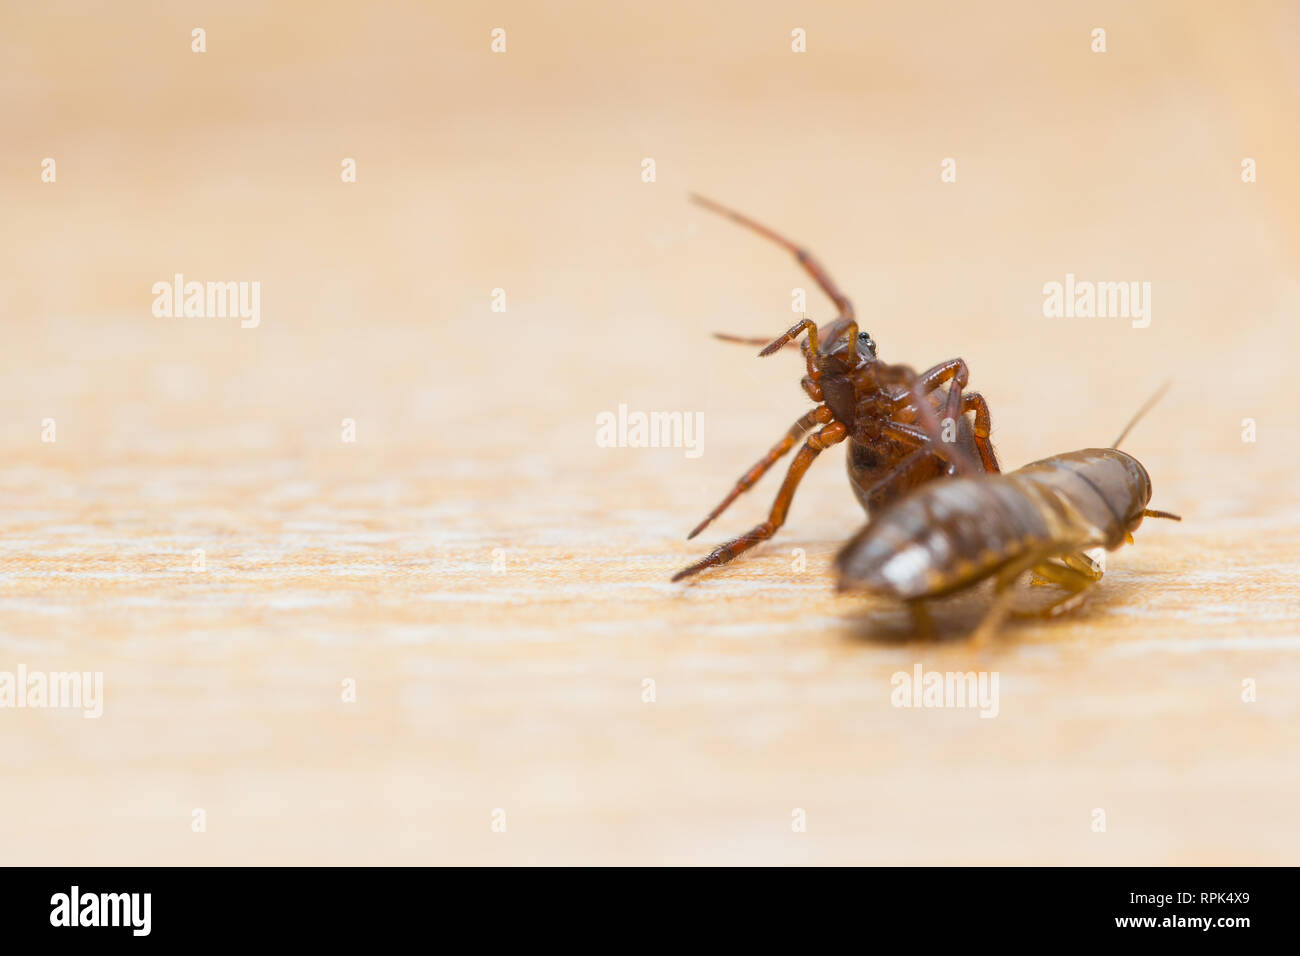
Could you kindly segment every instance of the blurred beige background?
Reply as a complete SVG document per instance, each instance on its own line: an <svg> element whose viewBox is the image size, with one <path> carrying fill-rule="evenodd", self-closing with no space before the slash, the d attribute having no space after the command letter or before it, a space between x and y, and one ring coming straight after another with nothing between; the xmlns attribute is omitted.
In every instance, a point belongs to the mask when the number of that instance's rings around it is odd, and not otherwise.
<svg viewBox="0 0 1300 956"><path fill-rule="evenodd" d="M106 712L97 722L66 711L0 710L0 861L10 863L1296 863L1300 786L1296 367L1300 302L1300 10L1294 3L884 4L275 4L8 4L0 14L0 303L4 412L0 417L0 669L103 670ZM907 641L905 616L886 604L832 594L827 562L861 520L835 450L811 471L776 542L690 587L668 585L670 572L761 518L780 479L771 476L695 543L683 535L805 408L798 359L713 342L713 329L772 336L792 323L791 288L805 287L815 319L831 307L782 251L685 202L688 189L718 198L809 245L845 288L887 359L923 367L960 354L989 402L1003 466L1106 441L1162 379L1174 388L1127 443L1153 474L1156 506L1184 513L1183 525L1148 523L1080 614L1012 629L980 659L960 642L978 601L946 614L954 638L934 647ZM928 670L997 669L1001 716L891 708L889 677L920 662ZM1041 288L1065 277L1152 282L1152 322L1043 318ZM152 285L179 272L191 279L261 282L261 321L154 318ZM595 415L618 408L704 412L705 453L596 447ZM339 181L343 158L356 158L357 183ZM489 52L494 27L506 29L507 53ZM342 680L357 680L357 703L340 702ZM1258 182L1241 182L1242 158L1257 161ZM792 809L807 811L808 832L791 833ZM943 158L956 159L957 182L939 181ZM807 30L807 53L791 52L792 29ZM1107 833L1091 832L1093 808L1106 809ZM1242 680L1257 681L1258 702L1241 702Z"/></svg>

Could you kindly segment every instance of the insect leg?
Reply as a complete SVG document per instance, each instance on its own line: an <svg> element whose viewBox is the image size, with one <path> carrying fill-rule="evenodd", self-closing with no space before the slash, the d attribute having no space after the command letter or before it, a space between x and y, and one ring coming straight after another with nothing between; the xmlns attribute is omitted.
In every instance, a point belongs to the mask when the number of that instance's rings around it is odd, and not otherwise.
<svg viewBox="0 0 1300 956"><path fill-rule="evenodd" d="M1050 549L1041 549L1036 552L1021 558L999 571L995 579L994 591L995 596L980 623L972 634L970 640L971 648L977 648L984 646L996 632L1011 611L1012 603L1015 593L1015 585L1025 572L1038 565L1051 555Z"/></svg>
<svg viewBox="0 0 1300 956"><path fill-rule="evenodd" d="M923 599L919 599L906 602L912 616L917 635L925 640L933 640L936 635L933 620Z"/></svg>
<svg viewBox="0 0 1300 956"><path fill-rule="evenodd" d="M691 194L691 199L696 203L714 212L722 215L781 246L791 253L822 290L834 303L838 311L837 319L828 326L822 344L829 345L839 337L848 321L855 317L853 306L824 268L808 251L790 240L744 215L697 194Z"/></svg>
<svg viewBox="0 0 1300 956"><path fill-rule="evenodd" d="M1100 581L1105 574L1105 550L1100 548L1066 554L1050 561L1058 567L1062 565L1084 576L1092 583ZM1035 566L1031 583L1036 586L1049 586L1061 583L1049 575L1039 573L1038 566Z"/></svg>
<svg viewBox="0 0 1300 956"><path fill-rule="evenodd" d="M1083 551L1066 555L1061 559L1067 566L1089 578L1094 583L1101 580L1105 573L1105 549L1099 547L1088 551Z"/></svg>
<svg viewBox="0 0 1300 956"><path fill-rule="evenodd" d="M831 420L832 414L827 406L818 406L799 419L779 442L738 480L731 491L687 536L688 540L699 534L737 498L755 484L770 467L792 448L796 441L809 429L818 424L825 424Z"/></svg>
<svg viewBox="0 0 1300 956"><path fill-rule="evenodd" d="M767 520L746 533L720 546L703 559L676 573L671 580L677 581L710 567L723 564L772 536L783 524L797 486L808 468L822 450L844 440L848 435L848 429L836 420L809 437L790 465L783 483L774 501Z"/></svg>
<svg viewBox="0 0 1300 956"><path fill-rule="evenodd" d="M1095 585L1102 575L1097 570L1090 573L1073 566L1067 566L1050 562L1044 562L1034 566L1033 572L1037 577L1066 588L1068 593L1043 607L1032 611L1017 611L1011 612L1018 617L1049 617L1066 611L1076 606L1083 600L1086 591ZM1079 556L1071 555L1063 559L1068 561Z"/></svg>
<svg viewBox="0 0 1300 956"><path fill-rule="evenodd" d="M1048 606L1047 613L1054 613L1057 608L1081 600L1083 593L1100 579L1100 574L1093 575L1078 569L1055 563L1047 559L1054 557L1050 548L1028 555L999 572L995 584L995 598L971 638L971 646L977 648L985 645L1012 610L1011 604L1014 594L1014 585L1027 570L1070 589L1071 593L1063 599ZM1076 558L1073 553L1063 559Z"/></svg>
<svg viewBox="0 0 1300 956"><path fill-rule="evenodd" d="M971 634L970 643L971 648L980 648L987 644L990 639L1004 621L1011 609L1011 604L1015 593L1013 586L1025 569L1019 565L1009 574L1005 572L998 577L995 586L995 597L975 631Z"/></svg>

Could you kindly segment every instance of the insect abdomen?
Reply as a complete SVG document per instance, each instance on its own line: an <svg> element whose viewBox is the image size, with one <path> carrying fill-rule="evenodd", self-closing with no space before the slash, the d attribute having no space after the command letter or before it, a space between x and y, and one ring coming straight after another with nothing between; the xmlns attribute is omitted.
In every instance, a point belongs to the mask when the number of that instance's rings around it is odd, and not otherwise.
<svg viewBox="0 0 1300 956"><path fill-rule="evenodd" d="M1030 554L1061 533L1061 513L1042 491L1012 475L954 479L934 484L906 498L871 522L848 543L837 559L841 587L861 588L905 600L940 596L987 576L1007 563Z"/></svg>
<svg viewBox="0 0 1300 956"><path fill-rule="evenodd" d="M970 584L1019 559L1038 559L1075 552L1098 545L1115 548L1150 499L1150 480L1141 463L1117 449L1085 449L1031 463L1013 473L950 480L922 488L880 514L846 545L836 560L841 588L861 588L905 600L939 596Z"/></svg>
<svg viewBox="0 0 1300 956"><path fill-rule="evenodd" d="M1013 474L1068 503L1077 514L1099 531L1101 537L1095 543L1114 548L1123 540L1127 526L1143 509L1151 497L1150 479L1144 467L1132 456L1113 448L1091 448L1054 456L1026 465Z"/></svg>

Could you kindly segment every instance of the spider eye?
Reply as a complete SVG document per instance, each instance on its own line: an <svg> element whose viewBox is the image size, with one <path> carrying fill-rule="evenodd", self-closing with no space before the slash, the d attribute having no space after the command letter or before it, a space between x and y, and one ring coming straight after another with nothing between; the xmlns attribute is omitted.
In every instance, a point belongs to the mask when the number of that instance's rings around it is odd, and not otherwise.
<svg viewBox="0 0 1300 956"><path fill-rule="evenodd" d="M858 340L873 357L876 355L876 346L868 332L860 332L858 336Z"/></svg>

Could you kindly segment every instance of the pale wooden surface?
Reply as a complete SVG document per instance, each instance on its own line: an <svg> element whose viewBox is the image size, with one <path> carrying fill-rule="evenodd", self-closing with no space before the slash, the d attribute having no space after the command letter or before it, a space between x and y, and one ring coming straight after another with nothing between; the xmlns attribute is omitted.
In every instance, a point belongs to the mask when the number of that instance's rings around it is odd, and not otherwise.
<svg viewBox="0 0 1300 956"><path fill-rule="evenodd" d="M1300 304L1294 7L1145 4L1072 15L1012 4L998 15L891 7L791 16L782 5L736 4L706 18L669 4L627 18L579 5L429 13L290 8L272 17L205 6L160 15L3 13L3 370L0 667L103 670L108 701L100 721L58 711L0 711L0 861L25 863L460 862L879 862L1288 863L1297 861L1300 522L1295 375ZM667 584L671 571L759 518L778 482L771 476L697 542L683 534L805 407L797 361L711 342L709 330L772 334L790 324L790 289L810 284L779 251L684 202L687 188L730 202L811 245L854 299L886 358L922 366L960 353L990 404L1005 465L1105 441L1164 377L1175 389L1129 441L1182 526L1148 522L1080 614L1016 628L978 658L958 638L981 609L976 597L944 612L953 639L917 645L896 608L832 593L826 564L860 520L836 450L813 469L778 540L689 588ZM263 282L262 327L151 317L149 286L173 274ZM1065 274L1154 282L1153 324L1042 318L1040 286ZM1001 716L891 708L889 675L920 662L929 670L997 669ZM618 407L705 412L705 453L595 447L595 415ZM489 29L508 27L509 53L487 53ZM1094 25L1108 27L1110 53L1086 52ZM358 158L359 183L338 182L341 157ZM189 53L192 26L208 28L209 53ZM789 53L791 27L809 30L809 53ZM1241 157L1257 158L1260 182L1239 182ZM942 157L958 159L958 183L938 182ZM58 159L57 184L37 180L45 155ZM358 680L358 703L339 702L342 679ZM487 310L495 287L508 290L507 314ZM357 419L358 443L340 442L341 419ZM808 833L791 833L791 809L807 810ZM657 160L657 183L638 180L645 156ZM190 832L194 807L208 811L207 833ZM57 443L39 441L45 417L57 419ZM191 549L206 549L207 571L190 572ZM829 319L829 305L810 288L809 310ZM495 807L507 810L508 832L490 832ZM1107 810L1107 833L1090 832L1095 807ZM1258 420L1258 442L1240 441L1246 417Z"/></svg>

